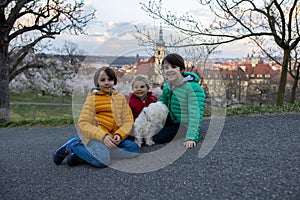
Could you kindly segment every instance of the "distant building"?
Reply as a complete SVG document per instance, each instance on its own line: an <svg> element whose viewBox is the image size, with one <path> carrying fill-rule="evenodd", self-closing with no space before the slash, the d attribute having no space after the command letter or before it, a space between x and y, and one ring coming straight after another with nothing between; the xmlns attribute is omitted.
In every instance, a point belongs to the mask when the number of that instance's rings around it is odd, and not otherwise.
<svg viewBox="0 0 300 200"><path fill-rule="evenodd" d="M215 66L208 67L205 71L200 72L203 78L203 83L207 86L208 90L209 96L213 98L217 98L221 97L225 99L224 95L226 95L227 103L228 105L232 102L253 103L264 104L275 104L281 73L280 67L274 65L274 63L263 63L263 59L252 59L249 57L245 60L230 62L226 61L222 62L218 62ZM288 72L286 87L286 96L289 96L294 80ZM299 86L297 93L300 93ZM215 69L217 65L219 69Z"/></svg>
<svg viewBox="0 0 300 200"><path fill-rule="evenodd" d="M162 27L160 24L159 34L159 38L156 43L155 56L155 62L156 66L161 66L163 58L164 58L166 54L165 45L165 41L163 39L163 34Z"/></svg>
<svg viewBox="0 0 300 200"><path fill-rule="evenodd" d="M214 102L210 105L226 106L238 103L274 104L278 89L281 67L269 60L265 60L261 57L252 54L243 59L228 60L224 60L209 64L205 67L204 71L198 70L202 68L199 66L200 62L195 66L191 63L186 63L186 70L196 72L200 79L199 83L204 89L210 102ZM137 55L133 66L127 66L126 71L123 78L129 81L137 74L143 74L148 76L151 84L154 86L161 86L164 80L163 76L162 61L166 54L166 50L162 27L160 25L159 34L154 53L148 60L142 60L139 55ZM286 91L290 91L294 79L288 74L287 80Z"/></svg>
<svg viewBox="0 0 300 200"><path fill-rule="evenodd" d="M159 33L159 37L156 43L155 52L154 51L154 56L152 56L147 60L141 60L138 54L136 56L135 63L134 61L134 66L130 68L130 72L128 71L127 77L132 77L137 74L143 74L148 76L150 83L154 86L158 86L162 84L164 80L162 73L162 61L166 54L165 47L165 42L163 39L163 33L162 28L160 25Z"/></svg>
<svg viewBox="0 0 300 200"><path fill-rule="evenodd" d="M163 39L163 34L162 27L160 24L159 34L159 38L157 42L156 41L155 58L154 70L156 74L156 77L153 77L153 84L161 84L164 82L162 65L162 61L163 59L166 55L165 45L165 41Z"/></svg>

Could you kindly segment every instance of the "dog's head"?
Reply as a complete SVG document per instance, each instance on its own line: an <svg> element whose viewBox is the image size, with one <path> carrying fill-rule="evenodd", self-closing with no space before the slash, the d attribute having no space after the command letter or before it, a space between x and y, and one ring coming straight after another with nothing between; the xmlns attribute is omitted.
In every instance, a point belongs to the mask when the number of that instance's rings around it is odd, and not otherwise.
<svg viewBox="0 0 300 200"><path fill-rule="evenodd" d="M144 114L148 120L149 121L151 121L153 123L159 124L163 122L165 122L167 116L169 111L168 112L168 107L161 102L159 101L155 103L152 103L147 107L143 109Z"/></svg>

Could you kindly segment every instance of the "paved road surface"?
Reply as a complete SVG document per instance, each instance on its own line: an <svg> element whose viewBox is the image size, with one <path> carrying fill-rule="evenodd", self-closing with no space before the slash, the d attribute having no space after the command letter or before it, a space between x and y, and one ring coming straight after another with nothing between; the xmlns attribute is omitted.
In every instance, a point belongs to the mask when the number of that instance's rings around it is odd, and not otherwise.
<svg viewBox="0 0 300 200"><path fill-rule="evenodd" d="M204 159L198 156L201 145L184 153L180 158L163 168L145 173L129 173L112 168L98 169L85 165L70 168L64 163L58 167L51 161L52 154L57 147L61 145L70 137L77 134L73 127L23 128L0 129L0 148L1 152L0 167L1 172L0 195L1 200L26 199L88 199L197 199L286 199L300 199L300 113L284 115L271 115L227 118L220 137L213 150ZM210 120L203 120L202 132L207 131ZM150 152L160 148L158 145L154 147L145 147L142 152ZM135 162L135 158L129 161Z"/></svg>

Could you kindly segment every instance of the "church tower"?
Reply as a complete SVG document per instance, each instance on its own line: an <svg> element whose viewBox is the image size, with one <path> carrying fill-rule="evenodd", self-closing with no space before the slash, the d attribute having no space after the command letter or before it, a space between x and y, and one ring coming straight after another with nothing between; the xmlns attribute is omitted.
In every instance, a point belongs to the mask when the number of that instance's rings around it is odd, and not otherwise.
<svg viewBox="0 0 300 200"><path fill-rule="evenodd" d="M155 57L155 63L160 66L164 57L165 57L166 52L165 51L165 43L163 39L163 34L162 27L160 24L159 37L159 38L157 42L156 41Z"/></svg>
<svg viewBox="0 0 300 200"><path fill-rule="evenodd" d="M157 75L156 78L155 82L160 84L163 83L164 80L162 74L163 73L162 68L162 61L166 54L165 47L165 41L163 39L163 35L162 26L160 25L159 33L159 37L156 43L155 53L154 58L155 56L154 70Z"/></svg>

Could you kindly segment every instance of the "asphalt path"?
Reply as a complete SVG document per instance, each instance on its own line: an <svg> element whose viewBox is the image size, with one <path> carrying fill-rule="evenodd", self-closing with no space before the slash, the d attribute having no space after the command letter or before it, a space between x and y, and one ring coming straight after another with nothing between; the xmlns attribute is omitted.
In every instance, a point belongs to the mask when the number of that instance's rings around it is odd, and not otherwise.
<svg viewBox="0 0 300 200"><path fill-rule="evenodd" d="M24 199L99 199L103 200L110 199L240 199L300 199L300 113L294 114L250 116L226 118L221 134L213 149L203 158L199 158L200 144L195 148L186 151L175 160L167 165L152 171L132 173L112 167L101 169L94 168L86 164L73 167L68 167L64 161L62 165L56 166L52 161L52 155L56 148L63 144L66 140L77 134L75 127L12 128L6 129L0 129L0 159L0 200ZM124 162L136 163L150 153L158 151L164 147L157 145L153 147L143 147L142 152L137 158L124 160ZM202 140L209 127L212 120L204 119L202 127ZM162 156L157 156L158 163L163 163L167 154L162 152Z"/></svg>

